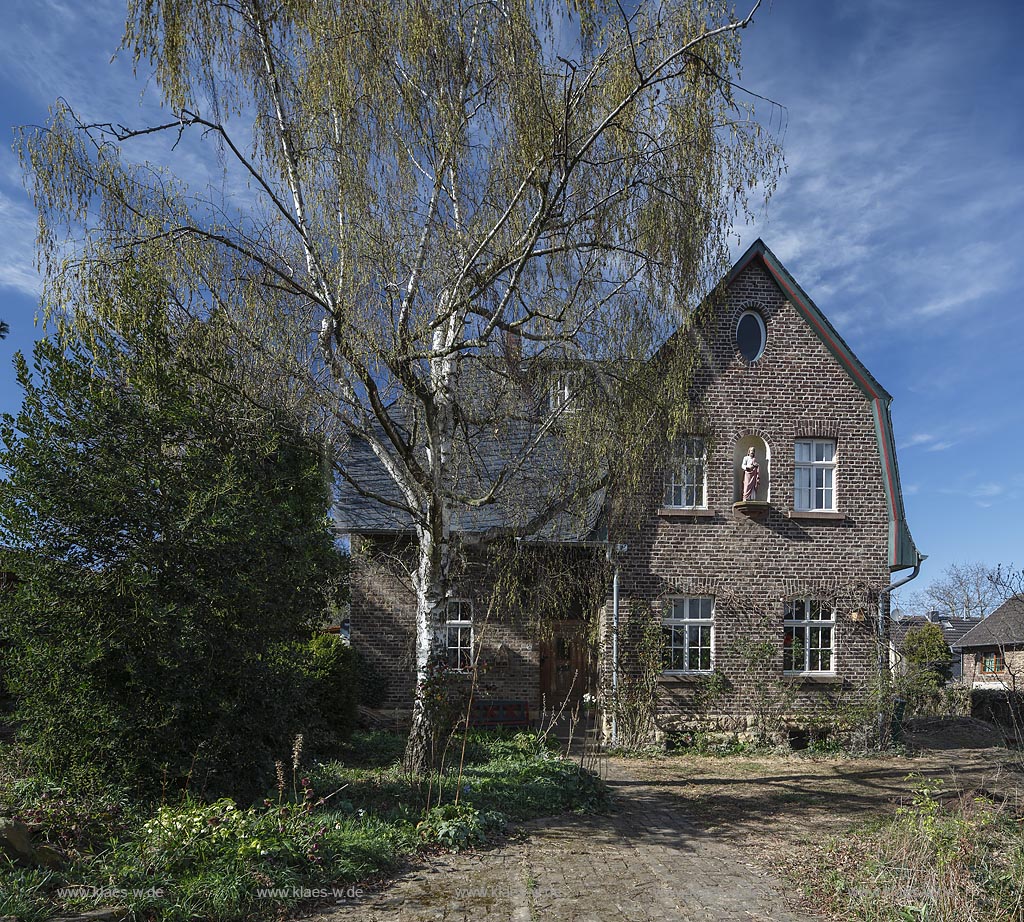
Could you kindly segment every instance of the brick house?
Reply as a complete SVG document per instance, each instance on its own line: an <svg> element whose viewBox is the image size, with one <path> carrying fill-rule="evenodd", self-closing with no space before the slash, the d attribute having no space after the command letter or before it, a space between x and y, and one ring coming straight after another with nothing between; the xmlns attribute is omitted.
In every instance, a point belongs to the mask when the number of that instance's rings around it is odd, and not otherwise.
<svg viewBox="0 0 1024 922"><path fill-rule="evenodd" d="M488 694L527 702L532 713L592 690L601 693L608 734L617 734L611 701L623 700L653 669L658 729L712 728L742 734L770 723L777 727L815 724L863 701L869 684L887 664L889 592L895 571L918 570L921 559L905 522L887 394L760 239L740 258L723 282L724 298L698 336L665 345L699 350L694 382L694 417L703 421L652 474L649 513L625 534L610 527L598 493L586 520L557 524L543 539L607 581L601 599L585 598L539 633L525 611L479 630L474 621L487 606L488 580L484 569L471 567L439 635L451 664L464 665L475 643L489 665ZM352 641L388 679L381 707L407 709L413 692L413 594L394 561L408 540L401 523L350 490L342 494L337 514L340 529L353 539ZM752 450L758 465L758 481L744 497L743 458ZM366 477L384 477L369 464ZM652 645L660 661L651 665Z"/></svg>
<svg viewBox="0 0 1024 922"><path fill-rule="evenodd" d="M956 646L961 656L963 680L973 688L1002 689L1019 692L1024 691L1024 596L1017 595L1009 599L964 635Z"/></svg>

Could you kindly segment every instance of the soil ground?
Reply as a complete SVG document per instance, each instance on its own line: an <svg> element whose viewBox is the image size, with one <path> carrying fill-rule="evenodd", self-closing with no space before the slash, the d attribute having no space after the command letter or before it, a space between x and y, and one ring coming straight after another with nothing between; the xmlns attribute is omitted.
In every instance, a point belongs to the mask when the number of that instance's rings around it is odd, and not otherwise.
<svg viewBox="0 0 1024 922"><path fill-rule="evenodd" d="M515 837L497 847L471 854L429 857L390 884L318 917L319 922L416 922L484 920L590 922L618 919L641 922L694 922L698 920L800 922L816 919L812 901L799 886L799 865L809 846L893 811L912 791L917 776L943 779L945 791L978 790L1019 807L1024 804L1024 753L1006 748L1001 734L985 723L966 719L918 723L907 733L905 753L855 757L797 754L719 757L686 755L633 759L609 758L601 765L616 801L610 815L558 817L529 824Z"/></svg>

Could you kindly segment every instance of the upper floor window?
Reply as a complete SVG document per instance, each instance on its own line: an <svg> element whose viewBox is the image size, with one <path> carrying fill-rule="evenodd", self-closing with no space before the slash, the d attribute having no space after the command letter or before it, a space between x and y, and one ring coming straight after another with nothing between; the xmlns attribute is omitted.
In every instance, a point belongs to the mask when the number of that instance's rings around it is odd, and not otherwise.
<svg viewBox="0 0 1024 922"><path fill-rule="evenodd" d="M764 351L766 345L767 333L764 321L759 312L748 310L742 313L737 323L736 334L736 345L742 356L749 362L753 362L760 358Z"/></svg>
<svg viewBox="0 0 1024 922"><path fill-rule="evenodd" d="M579 392L579 381L577 372L571 371L562 371L553 378L549 387L549 407L552 412L573 412L576 408L576 402Z"/></svg>
<svg viewBox="0 0 1024 922"><path fill-rule="evenodd" d="M795 441L794 476L794 508L798 511L836 511L835 485L836 455L835 441L814 438Z"/></svg>
<svg viewBox="0 0 1024 922"><path fill-rule="evenodd" d="M439 630L439 653L450 668L461 671L471 670L473 659L473 605L469 599L452 598L447 600L445 608L444 621Z"/></svg>
<svg viewBox="0 0 1024 922"><path fill-rule="evenodd" d="M834 672L834 645L835 609L831 604L824 601L806 598L786 602L784 606L784 632L783 665L784 672L799 673Z"/></svg>
<svg viewBox="0 0 1024 922"><path fill-rule="evenodd" d="M667 672L707 672L712 670L714 662L714 599L710 597L683 597L670 600L668 610L663 618L663 669Z"/></svg>
<svg viewBox="0 0 1024 922"><path fill-rule="evenodd" d="M668 507L693 508L705 508L707 504L706 499L706 447L703 439L699 437L686 437L679 443L670 467L666 473L664 489L664 505Z"/></svg>
<svg viewBox="0 0 1024 922"><path fill-rule="evenodd" d="M1000 652L986 652L981 655L981 673L986 674L1000 674L1006 671L1004 655Z"/></svg>

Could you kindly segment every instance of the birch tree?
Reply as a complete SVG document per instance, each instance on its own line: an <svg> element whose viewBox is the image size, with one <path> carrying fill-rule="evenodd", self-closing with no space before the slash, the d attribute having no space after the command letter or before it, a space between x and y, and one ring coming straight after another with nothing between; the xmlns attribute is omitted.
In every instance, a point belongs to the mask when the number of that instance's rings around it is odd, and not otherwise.
<svg viewBox="0 0 1024 922"><path fill-rule="evenodd" d="M152 73L169 117L157 124L87 124L61 103L44 129L24 131L19 146L40 215L39 251L47 307L87 320L90 295L106 287L111 263L133 259L140 247L161 266L178 311L226 318L250 370L242 385L295 403L332 442L338 481L403 516L412 534L418 672L424 677L433 641L432 625L444 609L455 548L473 515L502 507L472 539L480 542L537 533L606 486L647 477L650 446L681 426L690 406L685 362L653 372L648 357L693 311L726 264L729 228L773 189L782 162L774 135L755 120L739 81L740 34L752 21L760 0L739 17L721 0L664 0L627 5L601 0L571 8L561 0L334 0L129 0L124 47L140 71ZM225 176L219 188L188 186L174 160L191 145L211 145ZM536 412L554 376L569 368L601 369L570 381L588 396L585 415L554 401L555 413ZM411 769L425 768L428 717L417 695L407 756ZM355 444L367 446L387 476L387 490L361 479L350 461ZM557 434L560 476L531 492L526 486ZM136 144L151 152L164 137L165 164L139 162Z"/></svg>

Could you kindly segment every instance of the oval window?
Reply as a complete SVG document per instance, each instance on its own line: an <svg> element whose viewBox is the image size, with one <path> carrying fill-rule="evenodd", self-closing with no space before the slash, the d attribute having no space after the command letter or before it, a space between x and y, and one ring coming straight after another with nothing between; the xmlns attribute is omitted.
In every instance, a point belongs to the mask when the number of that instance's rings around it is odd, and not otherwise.
<svg viewBox="0 0 1024 922"><path fill-rule="evenodd" d="M766 329L763 320L759 314L753 311L746 311L740 317L736 331L737 346L740 352L748 362L755 362L762 354L766 344Z"/></svg>

